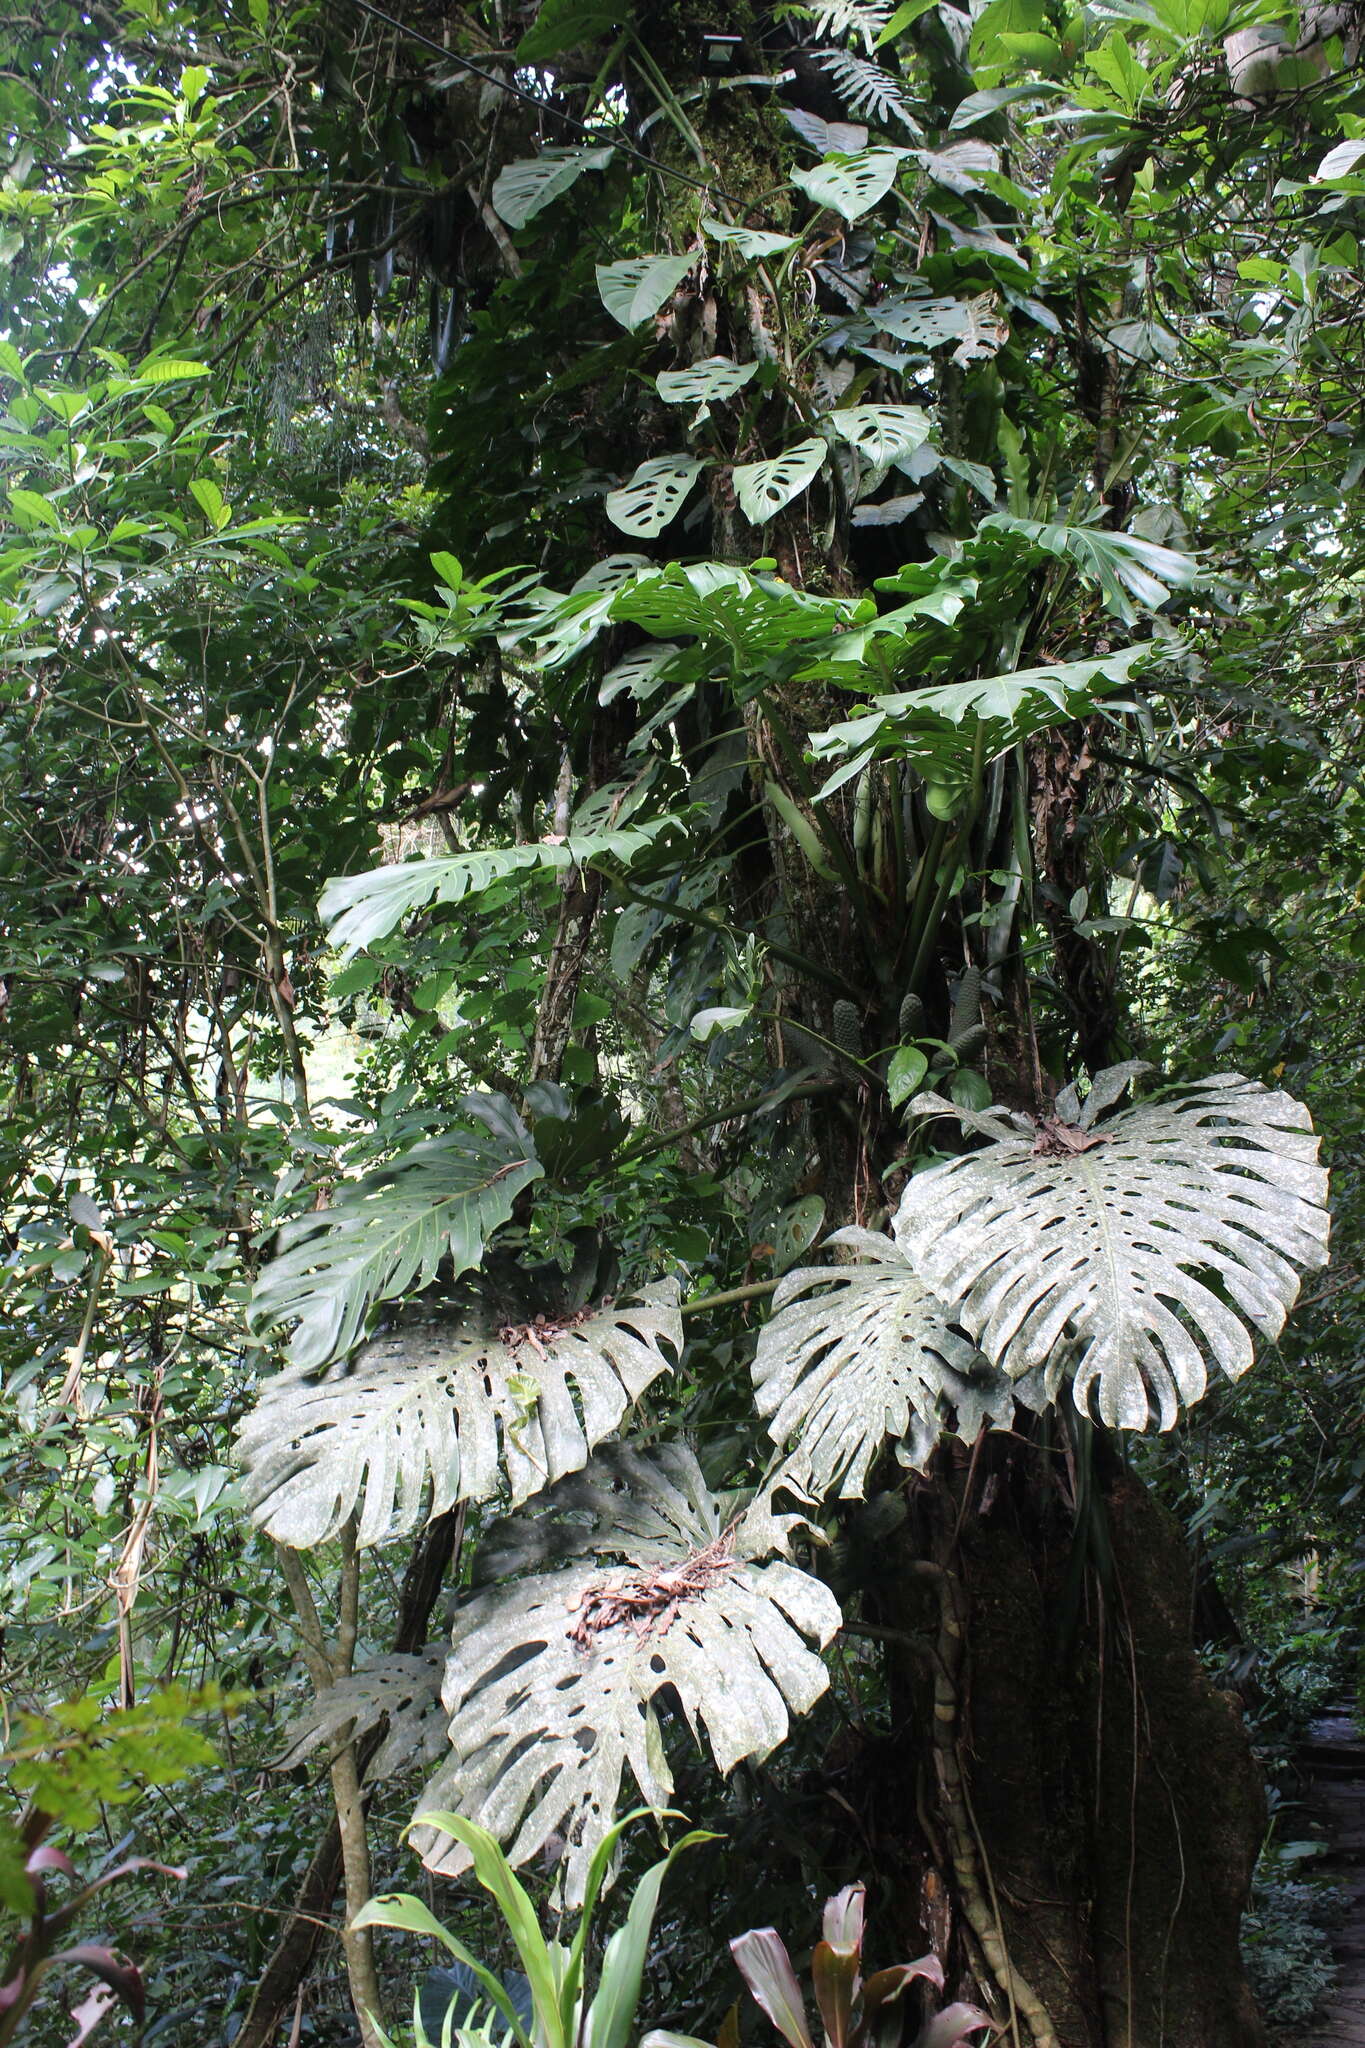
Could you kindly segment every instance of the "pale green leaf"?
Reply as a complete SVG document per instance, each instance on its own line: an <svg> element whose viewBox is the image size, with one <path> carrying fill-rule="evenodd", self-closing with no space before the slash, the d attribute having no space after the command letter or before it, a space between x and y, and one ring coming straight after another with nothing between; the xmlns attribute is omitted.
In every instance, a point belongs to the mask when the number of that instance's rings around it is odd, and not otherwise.
<svg viewBox="0 0 1365 2048"><path fill-rule="evenodd" d="M793 173L792 181L813 203L833 210L850 222L855 221L877 204L893 187L902 163L910 152L902 149L878 148L851 155L838 155L811 169Z"/></svg>
<svg viewBox="0 0 1365 2048"><path fill-rule="evenodd" d="M828 448L822 439L812 438L797 444L773 459L737 466L733 472L733 483L740 508L752 525L763 525L805 490L827 460Z"/></svg>
<svg viewBox="0 0 1365 2048"><path fill-rule="evenodd" d="M215 482L206 478L194 478L188 485L189 490L211 528L216 532L221 531L230 523L231 509L225 500L221 490Z"/></svg>
<svg viewBox="0 0 1365 2048"><path fill-rule="evenodd" d="M826 423L833 433L859 449L874 465L883 466L921 446L928 438L932 426L927 414L917 407L897 404L866 404L839 409L827 416Z"/></svg>
<svg viewBox="0 0 1365 2048"><path fill-rule="evenodd" d="M660 373L656 380L656 388L664 402L696 406L715 402L732 396L747 384L759 367L756 361L739 364L727 358L717 356L700 360L684 369Z"/></svg>
<svg viewBox="0 0 1365 2048"><path fill-rule="evenodd" d="M57 508L42 494L26 488L11 488L8 495L13 509L25 520L37 523L57 532L63 531L63 522Z"/></svg>
<svg viewBox="0 0 1365 2048"><path fill-rule="evenodd" d="M599 293L606 310L627 329L633 330L655 315L672 296L694 265L695 257L649 256L597 266L596 275Z"/></svg>
<svg viewBox="0 0 1365 2048"><path fill-rule="evenodd" d="M666 456L647 461L639 466L629 481L606 496L605 507L608 517L621 530L639 537L653 537L670 523L680 510L704 464L701 460L683 456Z"/></svg>
<svg viewBox="0 0 1365 2048"><path fill-rule="evenodd" d="M611 146L597 147L548 147L532 158L505 165L494 181L490 196L495 213L510 227L518 229L574 185L583 172L605 168L613 154Z"/></svg>
<svg viewBox="0 0 1365 2048"><path fill-rule="evenodd" d="M910 1179L894 1221L895 1238L988 1358L1017 1381L1036 1378L1042 1398L1053 1399L1070 1365L1074 1367L1074 1398L1084 1413L1092 1399L1106 1425L1142 1430L1154 1416L1163 1430L1205 1392L1210 1361L1235 1379L1253 1362L1250 1326L1274 1342L1298 1293L1299 1272L1325 1263L1328 1236L1327 1183L1307 1110L1293 1098L1230 1073L1096 1121L1064 1090L1053 1123L1018 1131L931 1094L914 1099L921 1114L953 1116L993 1137L987 1147L943 1162ZM1092 1092L1101 1106L1115 1098L1110 1075L1100 1075ZM1132 1064L1111 1072L1121 1088L1133 1076Z"/></svg>
<svg viewBox="0 0 1365 2048"><path fill-rule="evenodd" d="M422 1808L451 1807L489 1829L517 1865L539 1854L552 1834L566 1842L564 1888L570 1905L582 1898L593 1853L609 1831L627 1767L648 1807L666 1808L672 1788L653 1712L656 1695L670 1689L724 1773L745 1757L764 1757L786 1736L790 1712L805 1713L828 1687L820 1652L840 1623L839 1609L825 1585L770 1553L787 1545L790 1523L760 1498L737 1520L713 1497L689 1448L669 1443L644 1454L624 1447L602 1452L585 1471L547 1490L491 1533L475 1562L476 1593L456 1611L447 1681L454 1757L427 1789ZM639 1609L613 1617L612 1594L641 1573L675 1569L703 1556L715 1561L695 1589L678 1594L667 1626L642 1627ZM453 1877L470 1868L470 1850L437 1827L418 1827L413 1838L430 1867ZM534 1767L524 1767L534 1741Z"/></svg>
<svg viewBox="0 0 1365 2048"><path fill-rule="evenodd" d="M827 1241L857 1254L857 1263L799 1269L783 1278L773 1298L773 1315L760 1333L753 1369L757 1406L774 1440L788 1452L784 1468L802 1491L848 1498L864 1494L870 1468L889 1436L904 1463L922 1469L946 1430L973 1442L984 1422L1009 1423L1015 1396L1006 1375L990 1367L953 1325L953 1316L888 1235L847 1227Z"/></svg>
<svg viewBox="0 0 1365 2048"><path fill-rule="evenodd" d="M631 827L466 854L421 859L387 866L357 876L332 878L324 887L319 903L320 913L330 928L331 943L348 955L388 934L409 914L432 903L456 903L516 873L560 869L605 856L630 863L679 822L672 814Z"/></svg>
<svg viewBox="0 0 1365 2048"><path fill-rule="evenodd" d="M734 248L745 261L758 260L785 253L799 244L800 237L744 227L721 222L711 217L703 217L701 224L704 231L711 239Z"/></svg>

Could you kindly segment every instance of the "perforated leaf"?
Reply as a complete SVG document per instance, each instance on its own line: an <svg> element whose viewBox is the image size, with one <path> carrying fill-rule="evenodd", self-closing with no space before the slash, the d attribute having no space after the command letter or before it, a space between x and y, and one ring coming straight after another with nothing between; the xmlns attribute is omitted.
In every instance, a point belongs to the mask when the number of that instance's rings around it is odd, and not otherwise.
<svg viewBox="0 0 1365 2048"><path fill-rule="evenodd" d="M612 1822L627 1767L648 1805L667 1805L672 1783L651 1701L672 1686L694 1733L705 1736L719 1770L768 1754L787 1734L790 1712L805 1713L826 1688L828 1675L818 1653L841 1623L838 1607L826 1587L771 1552L785 1546L788 1523L759 1502L729 1528L689 1449L668 1444L647 1455L614 1449L493 1532L477 1563L480 1590L457 1612L445 1688L454 1756L424 1793L418 1811L453 1807L497 1836L514 1863L526 1862L555 1834L565 1842L564 1890L571 1904L580 1899L588 1861ZM447 1838L419 1828L413 1838L431 1868L454 1875L467 1866L467 1853Z"/></svg>
<svg viewBox="0 0 1365 2048"><path fill-rule="evenodd" d="M1069 527L996 513L982 520L978 531L999 531L1017 534L1045 552L1067 558L1100 587L1110 610L1125 623L1132 624L1139 615L1132 600L1152 610L1165 605L1174 590L1187 587L1195 581L1199 567L1191 556L1132 534L1093 527Z"/></svg>
<svg viewBox="0 0 1365 2048"><path fill-rule="evenodd" d="M465 854L428 858L385 866L357 876L332 878L324 887L318 904L332 943L347 957L386 935L414 911L434 903L456 903L517 872L582 865L604 855L627 864L649 849L656 839L679 822L672 816L629 827Z"/></svg>
<svg viewBox="0 0 1365 2048"><path fill-rule="evenodd" d="M693 266L694 257L651 256L624 260L596 267L596 275L599 293L605 308L627 329L633 330L657 313L676 290Z"/></svg>
<svg viewBox="0 0 1365 2048"><path fill-rule="evenodd" d="M802 442L770 460L737 466L732 473L737 499L746 518L755 526L765 523L805 490L824 464L828 451L824 440L813 438Z"/></svg>
<svg viewBox="0 0 1365 2048"><path fill-rule="evenodd" d="M797 245L800 238L767 231L737 226L705 216L701 224L704 231L711 239L734 248L743 260L750 261L784 253Z"/></svg>
<svg viewBox="0 0 1365 2048"><path fill-rule="evenodd" d="M965 363L995 351L1007 337L1008 328L1000 316L990 292L966 299L911 296L897 301L886 301L855 321L840 324L853 340L871 340L875 334L886 334L909 345L930 349L954 342L954 359Z"/></svg>
<svg viewBox="0 0 1365 2048"><path fill-rule="evenodd" d="M834 153L857 154L867 146L869 137L867 127L861 124L842 122L829 122L817 115L802 109L783 107L782 111L787 121L814 152L823 157Z"/></svg>
<svg viewBox="0 0 1365 2048"><path fill-rule="evenodd" d="M1093 709L1106 694L1131 681L1135 666L1144 659L1163 656L1165 650L1149 641L1076 661L879 697L873 709L812 736L809 749L818 760L843 762L819 793L827 797L874 755L900 755L913 761L921 773L937 778L964 769L981 734L984 758L990 760L1020 740Z"/></svg>
<svg viewBox="0 0 1365 2048"><path fill-rule="evenodd" d="M922 1113L956 1117L993 1138L985 1149L946 1162L911 1179L894 1220L896 1239L988 1357L1015 1378L1039 1369L1054 1395L1070 1356L1075 1358L1075 1398L1082 1408L1093 1398L1105 1423L1142 1430L1154 1412L1162 1429L1205 1392L1209 1362L1236 1378L1253 1362L1251 1327L1274 1340L1297 1293L1299 1271L1324 1263L1328 1241L1327 1185L1307 1111L1288 1095L1228 1073L1097 1121L1064 1092L1053 1124L1019 1134L995 1117L974 1117L934 1095L919 1095L911 1106ZM1097 1077L1091 1103L1109 1102L1134 1070L1126 1066Z"/></svg>
<svg viewBox="0 0 1365 2048"><path fill-rule="evenodd" d="M778 651L797 641L822 637L872 612L875 607L853 600L813 596L796 590L776 577L712 562L685 566L674 564L652 575L642 576L613 602L612 617L640 625L654 634L687 634L705 642L719 642L731 651L736 661L763 653Z"/></svg>
<svg viewBox="0 0 1365 2048"><path fill-rule="evenodd" d="M446 1748L446 1731L441 1699L441 1686L446 1654L444 1644L432 1644L419 1654L392 1653L339 1680L291 1721L285 1732L286 1747L271 1767L280 1771L295 1768L323 1745L361 1739L386 1720L386 1731L365 1772L366 1782L382 1781L415 1761L433 1764Z"/></svg>
<svg viewBox="0 0 1365 2048"><path fill-rule="evenodd" d="M627 691L639 701L654 694L668 677L673 664L682 651L677 642L661 641L635 648L611 668L603 678L599 690L599 702L605 706Z"/></svg>
<svg viewBox="0 0 1365 2048"><path fill-rule="evenodd" d="M774 1439L789 1451L785 1471L814 1494L863 1495L869 1468L888 1437L895 1439L902 1462L921 1468L946 1429L972 1442L985 1422L1007 1423L1014 1412L1014 1389L1006 1375L990 1367L952 1324L950 1315L893 1241L881 1234L848 1227L826 1241L857 1250L857 1264L801 1268L785 1276L774 1297L774 1313L760 1334L754 1366L757 1407Z"/></svg>
<svg viewBox="0 0 1365 2048"><path fill-rule="evenodd" d="M612 159L612 148L608 147L548 147L533 158L512 163L501 169L489 193L494 210L507 225L518 229L565 192L587 171L603 168Z"/></svg>
<svg viewBox="0 0 1365 2048"><path fill-rule="evenodd" d="M293 1371L268 1382L238 1438L245 1496L253 1514L277 1541L304 1548L328 1540L363 1499L358 1540L367 1546L405 1534L418 1524L430 1483L430 1515L445 1511L461 1499L488 1499L505 1479L515 1503L583 1464L594 1446L619 1423L628 1406L671 1362L682 1346L677 1280L655 1282L637 1297L558 1324L500 1333L486 1311L406 1324L364 1346L343 1376L310 1381Z"/></svg>
<svg viewBox="0 0 1365 2048"><path fill-rule="evenodd" d="M919 407L890 404L866 404L841 409L827 415L827 425L836 435L856 447L876 465L885 465L921 446L929 437L932 422Z"/></svg>
<svg viewBox="0 0 1365 2048"><path fill-rule="evenodd" d="M1000 167L1000 153L992 144L969 138L937 150L923 150L916 152L917 159L933 181L947 189L961 193L980 188L982 177L999 173Z"/></svg>
<svg viewBox="0 0 1365 2048"><path fill-rule="evenodd" d="M715 356L697 362L684 369L660 373L656 380L656 388L664 402L691 405L709 404L732 396L749 382L759 366L756 361L738 364L725 357Z"/></svg>
<svg viewBox="0 0 1365 2048"><path fill-rule="evenodd" d="M851 223L874 207L893 187L903 161L909 152L899 149L881 148L864 151L854 155L837 155L810 169L793 173L792 181L813 203L833 210Z"/></svg>
<svg viewBox="0 0 1365 2048"><path fill-rule="evenodd" d="M614 524L624 531L643 537L652 537L661 531L678 513L703 465L702 461L688 457L672 456L653 459L640 465L627 484L609 493L605 502L607 514Z"/></svg>
<svg viewBox="0 0 1365 2048"><path fill-rule="evenodd" d="M500 1130L460 1131L426 1141L338 1189L328 1207L288 1220L278 1232L275 1253L259 1274L248 1305L248 1321L259 1334L294 1323L289 1349L295 1371L311 1371L355 1346L372 1306L430 1284L444 1260L459 1274L478 1265L487 1236L510 1216L515 1196L543 1171L524 1128L510 1111Z"/></svg>

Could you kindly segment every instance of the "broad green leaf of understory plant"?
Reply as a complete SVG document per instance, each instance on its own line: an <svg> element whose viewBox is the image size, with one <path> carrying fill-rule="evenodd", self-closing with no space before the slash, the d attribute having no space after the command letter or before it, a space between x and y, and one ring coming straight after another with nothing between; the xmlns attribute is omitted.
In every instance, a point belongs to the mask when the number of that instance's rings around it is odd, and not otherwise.
<svg viewBox="0 0 1365 2048"><path fill-rule="evenodd" d="M672 815L630 827L466 854L436 857L394 864L351 877L335 877L325 885L318 903L321 915L330 928L330 940L347 958L392 931L407 915L432 903L456 903L519 871L564 869L607 856L627 864L649 849L660 836L679 824Z"/></svg>
<svg viewBox="0 0 1365 2048"><path fill-rule="evenodd" d="M879 202L893 188L902 163L911 152L897 148L876 148L852 155L835 154L818 166L792 174L792 181L814 204L832 209L852 224Z"/></svg>
<svg viewBox="0 0 1365 2048"><path fill-rule="evenodd" d="M425 1791L423 1809L454 1805L492 1831L518 1865L540 1852L552 1832L566 1840L564 1888L569 1904L582 1897L591 1859L609 1828L627 1765L650 1807L666 1808L672 1781L652 1700L671 1687L695 1733L703 1730L719 1770L768 1753L787 1733L789 1712L805 1713L829 1683L819 1652L840 1624L839 1610L827 1587L771 1553L786 1547L792 1518L774 1517L764 1499L728 1524L688 1448L666 1444L648 1453L613 1448L492 1531L475 1564L477 1591L456 1613L446 1685L454 1757ZM470 1866L468 1850L438 1829L417 1828L413 1837L430 1867L454 1876Z"/></svg>
<svg viewBox="0 0 1365 2048"><path fill-rule="evenodd" d="M640 465L627 483L608 494L605 503L608 516L619 529L639 537L652 537L658 534L679 512L696 478L704 466L702 460L681 456L654 458Z"/></svg>
<svg viewBox="0 0 1365 2048"><path fill-rule="evenodd" d="M902 1463L921 1469L946 1430L973 1442L985 1421L1006 1425L1013 1415L1015 1391L1005 1373L991 1367L952 1325L953 1318L890 1237L847 1227L826 1241L856 1251L857 1263L802 1268L786 1275L774 1295L773 1314L760 1333L753 1369L757 1408L775 1441L788 1450L783 1473L814 1496L862 1496L870 1467L889 1436Z"/></svg>
<svg viewBox="0 0 1365 2048"><path fill-rule="evenodd" d="M1074 1399L1083 1412L1093 1396L1101 1419L1110 1426L1144 1430L1153 1414L1163 1430L1205 1392L1210 1359L1235 1379L1253 1363L1249 1323L1269 1342L1278 1336L1299 1289L1299 1272L1325 1263L1328 1242L1327 1181L1307 1111L1295 1099L1232 1073L1097 1120L1141 1065L1130 1063L1099 1075L1083 1107L1074 1088L1059 1094L1054 1117L1020 1131L997 1113L979 1116L926 1093L911 1104L918 1113L956 1118L993 1142L912 1177L893 1222L897 1242L987 1357L1015 1379L1042 1372L1046 1396L1054 1398L1070 1358L1075 1360Z"/></svg>
<svg viewBox="0 0 1365 2048"><path fill-rule="evenodd" d="M797 444L773 459L736 466L732 473L735 492L742 511L752 525L762 525L804 491L825 463L828 453L827 445L822 439L812 438Z"/></svg>
<svg viewBox="0 0 1365 2048"><path fill-rule="evenodd" d="M515 1196L543 1171L524 1128L510 1111L502 1130L461 1130L426 1141L338 1189L329 1206L289 1219L277 1234L275 1254L260 1272L248 1304L248 1322L260 1334L294 1322L289 1348L294 1368L305 1373L354 1347L372 1306L431 1283L443 1259L452 1260L455 1278L479 1263L487 1236L510 1216Z"/></svg>
<svg viewBox="0 0 1365 2048"><path fill-rule="evenodd" d="M592 1449L682 1350L677 1279L651 1283L638 1297L555 1322L494 1328L486 1309L411 1321L363 1346L343 1377L310 1381L290 1371L267 1383L238 1437L246 1500L254 1516L278 1542L305 1549L328 1539L364 1497L358 1536L362 1546L390 1540L416 1526L430 1481L432 1514L444 1512L461 1499L486 1500L506 1482L514 1504L584 1464Z"/></svg>
<svg viewBox="0 0 1365 2048"><path fill-rule="evenodd" d="M599 293L606 310L623 326L632 331L654 315L673 294L694 265L695 257L651 256L624 260L597 267L596 274Z"/></svg>
<svg viewBox="0 0 1365 2048"><path fill-rule="evenodd" d="M517 230L572 186L585 171L604 168L614 154L610 146L600 147L547 147L535 157L506 165L499 173L492 186L490 197L494 210L507 225Z"/></svg>
<svg viewBox="0 0 1365 2048"><path fill-rule="evenodd" d="M624 1921L605 1942L594 1990L588 1957L596 1906L621 1836L632 1822L646 1818L646 1809L638 1809L607 1830L591 1862L577 1930L570 1944L544 1939L533 1903L491 1833L460 1815L437 1811L418 1815L418 1825L444 1832L467 1851L476 1878L495 1904L521 1963L530 2003L526 2020L508 2010L510 2000L493 1999L521 2048L626 2048L634 2032L645 1961L663 1880L679 1853L713 1837L699 1830L686 1834L639 1880ZM500 1982L473 1960L461 1942L436 1924L426 1908L408 1895L387 1895L370 1900L353 1923L356 1927L381 1926L434 1935L469 1968L489 1995Z"/></svg>

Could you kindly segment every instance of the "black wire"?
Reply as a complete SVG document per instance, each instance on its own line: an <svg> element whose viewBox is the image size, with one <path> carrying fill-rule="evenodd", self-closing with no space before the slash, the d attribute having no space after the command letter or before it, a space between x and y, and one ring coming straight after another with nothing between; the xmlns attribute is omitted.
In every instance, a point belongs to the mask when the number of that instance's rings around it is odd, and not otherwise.
<svg viewBox="0 0 1365 2048"><path fill-rule="evenodd" d="M558 108L550 107L544 99L505 80L446 48L423 31L403 23L370 0L351 0L352 5L486 83L562 123L598 144L607 144L660 175L707 194L714 194L745 215L751 211L749 205L719 186L663 164L627 142L615 139Z"/></svg>

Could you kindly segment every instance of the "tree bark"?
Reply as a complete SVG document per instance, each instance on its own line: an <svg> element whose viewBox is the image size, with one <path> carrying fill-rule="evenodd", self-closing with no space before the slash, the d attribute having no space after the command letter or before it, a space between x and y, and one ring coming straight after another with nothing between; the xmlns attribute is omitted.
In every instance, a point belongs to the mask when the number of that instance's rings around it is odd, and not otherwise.
<svg viewBox="0 0 1365 2048"><path fill-rule="evenodd" d="M1264 2034L1241 1969L1237 1934L1265 1821L1264 1793L1235 1697L1215 1690L1190 1640L1191 1568L1179 1526L1114 1460L1080 1506L1064 1496L1057 1453L987 1438L963 1477L964 1458L918 1501L901 1557L882 1581L880 1604L900 1641L933 1645L900 1665L901 1755L867 1760L877 1784L878 1828L903 1837L888 1861L898 1925L973 1969L1011 2044L1031 2048L1263 2048Z"/></svg>

